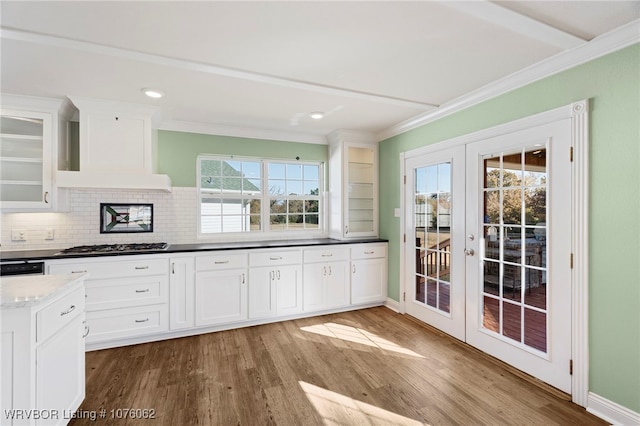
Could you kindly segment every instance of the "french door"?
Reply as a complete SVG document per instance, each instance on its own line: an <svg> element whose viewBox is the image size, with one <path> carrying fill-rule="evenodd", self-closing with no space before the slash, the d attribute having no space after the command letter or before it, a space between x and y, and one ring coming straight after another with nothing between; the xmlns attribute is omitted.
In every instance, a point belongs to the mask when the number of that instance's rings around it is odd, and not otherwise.
<svg viewBox="0 0 640 426"><path fill-rule="evenodd" d="M566 119L482 140L439 149L406 159L405 222L407 233L405 246L406 294L405 310L409 314L566 392L571 393L570 361L571 357L571 165L569 155L571 143L571 119Z"/></svg>

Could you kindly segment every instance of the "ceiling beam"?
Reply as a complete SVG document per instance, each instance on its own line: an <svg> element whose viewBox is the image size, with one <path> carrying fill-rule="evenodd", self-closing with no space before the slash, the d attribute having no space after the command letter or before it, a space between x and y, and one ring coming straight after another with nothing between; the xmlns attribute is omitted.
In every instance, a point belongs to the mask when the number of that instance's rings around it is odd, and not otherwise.
<svg viewBox="0 0 640 426"><path fill-rule="evenodd" d="M9 39L36 44L44 45L96 54L180 69L245 80L260 83L332 95L358 99L366 101L411 108L427 111L439 106L436 104L360 91L350 90L332 86L281 77L199 62L146 53L83 41L42 34L16 29L0 27L0 38Z"/></svg>
<svg viewBox="0 0 640 426"><path fill-rule="evenodd" d="M441 4L464 13L510 30L525 36L556 47L564 50L576 47L588 41L556 28L486 0L464 1L439 0Z"/></svg>

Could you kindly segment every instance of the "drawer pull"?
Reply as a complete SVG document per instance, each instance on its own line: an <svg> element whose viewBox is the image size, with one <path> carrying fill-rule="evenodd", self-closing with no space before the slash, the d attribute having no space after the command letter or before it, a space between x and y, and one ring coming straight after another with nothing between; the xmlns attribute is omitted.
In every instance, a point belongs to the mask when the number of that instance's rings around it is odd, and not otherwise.
<svg viewBox="0 0 640 426"><path fill-rule="evenodd" d="M149 266L136 266L135 269L138 270L144 270L149 269Z"/></svg>
<svg viewBox="0 0 640 426"><path fill-rule="evenodd" d="M369 254L373 254L376 252L374 251L366 251L363 253L367 255Z"/></svg>
<svg viewBox="0 0 640 426"><path fill-rule="evenodd" d="M282 260L282 257L280 256L274 256L269 258L271 259L269 260Z"/></svg>
<svg viewBox="0 0 640 426"><path fill-rule="evenodd" d="M147 289L138 290L137 288L135 291L137 293L144 293L149 292L149 291L148 287Z"/></svg>
<svg viewBox="0 0 640 426"><path fill-rule="evenodd" d="M71 271L72 274L82 273L86 273L88 271L84 270L79 270L77 271Z"/></svg>
<svg viewBox="0 0 640 426"><path fill-rule="evenodd" d="M68 309L62 312L61 312L60 316L63 316L68 314L75 310L75 305L71 305Z"/></svg>
<svg viewBox="0 0 640 426"><path fill-rule="evenodd" d="M136 319L135 322L137 323L141 323L148 322L149 320L149 318L147 318L140 320Z"/></svg>
<svg viewBox="0 0 640 426"><path fill-rule="evenodd" d="M322 254L322 257L331 257L334 255L331 253L327 253L329 254Z"/></svg>
<svg viewBox="0 0 640 426"><path fill-rule="evenodd" d="M228 264L229 262L229 260L224 260L226 261L214 261L214 264Z"/></svg>
<svg viewBox="0 0 640 426"><path fill-rule="evenodd" d="M90 327L89 324L86 323L86 321L83 322L85 327L85 332L82 337L85 338L87 337L90 331Z"/></svg>

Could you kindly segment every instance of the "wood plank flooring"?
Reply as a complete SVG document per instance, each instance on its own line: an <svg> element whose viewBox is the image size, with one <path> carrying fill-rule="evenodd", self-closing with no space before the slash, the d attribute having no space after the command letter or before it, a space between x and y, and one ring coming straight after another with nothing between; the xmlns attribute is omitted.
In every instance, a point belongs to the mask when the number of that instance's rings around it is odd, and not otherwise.
<svg viewBox="0 0 640 426"><path fill-rule="evenodd" d="M71 425L109 424L120 425L156 424L167 425L467 425L600 425L607 424L564 398L531 383L479 352L384 307L284 322L88 353L86 358L87 380L86 398L80 410L106 410L104 418L71 420ZM124 412L117 409L151 409L155 419L121 419Z"/></svg>

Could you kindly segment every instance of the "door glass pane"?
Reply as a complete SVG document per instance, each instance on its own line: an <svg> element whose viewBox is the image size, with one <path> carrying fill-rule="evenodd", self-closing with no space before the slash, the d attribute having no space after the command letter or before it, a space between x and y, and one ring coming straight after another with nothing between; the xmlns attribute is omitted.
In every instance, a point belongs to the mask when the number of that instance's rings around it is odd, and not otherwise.
<svg viewBox="0 0 640 426"><path fill-rule="evenodd" d="M450 313L450 295L451 243L450 236L452 207L453 199L451 182L452 170L450 161L434 165L414 169L415 194L414 201L416 268L415 272L416 280L416 301L445 313Z"/></svg>
<svg viewBox="0 0 640 426"><path fill-rule="evenodd" d="M484 158L484 193L482 197L484 217L482 265L483 307L483 327L503 336L518 345L524 345L545 352L547 348L546 336L547 312L547 237L548 229L546 224L547 208L546 190L548 183L545 148L534 147L516 152L508 152Z"/></svg>

